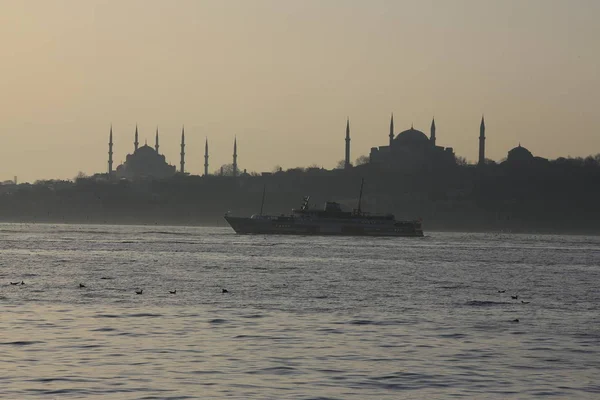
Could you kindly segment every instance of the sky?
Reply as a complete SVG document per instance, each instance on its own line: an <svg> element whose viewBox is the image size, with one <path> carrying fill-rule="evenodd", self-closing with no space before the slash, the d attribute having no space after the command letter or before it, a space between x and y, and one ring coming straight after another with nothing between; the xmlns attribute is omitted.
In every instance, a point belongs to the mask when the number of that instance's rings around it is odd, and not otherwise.
<svg viewBox="0 0 600 400"><path fill-rule="evenodd" d="M538 157L583 156L600 153L600 23L600 0L363 0L38 0L0 0L0 180L72 179L79 173L107 172L108 132L113 125L115 167L132 151L135 126L139 127L140 141L153 145L156 127L160 132L160 150L171 165L179 165L181 127L186 126L186 170L195 175L203 172L205 138L210 142L210 172L231 161L233 140L238 137L238 166L249 171L271 171L276 166L290 168L315 164L332 169L343 158L346 118L350 119L352 160L388 142L390 113L394 114L396 133L413 126L427 133L435 115L437 145L454 148L455 154L476 161L480 119L486 115L486 157L499 160L520 143Z"/></svg>

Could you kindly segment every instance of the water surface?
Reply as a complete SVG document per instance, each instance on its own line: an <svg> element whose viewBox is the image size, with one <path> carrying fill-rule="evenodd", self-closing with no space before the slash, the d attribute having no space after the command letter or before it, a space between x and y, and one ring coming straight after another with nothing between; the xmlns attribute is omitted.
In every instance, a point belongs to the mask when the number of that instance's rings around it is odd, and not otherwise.
<svg viewBox="0 0 600 400"><path fill-rule="evenodd" d="M48 398L184 399L189 398L331 399L536 398L542 397L580 399L599 398L600 346L600 237L573 236L430 233L424 238L395 238L239 236L226 228L215 228L0 224L0 375L0 397L12 399Z"/></svg>

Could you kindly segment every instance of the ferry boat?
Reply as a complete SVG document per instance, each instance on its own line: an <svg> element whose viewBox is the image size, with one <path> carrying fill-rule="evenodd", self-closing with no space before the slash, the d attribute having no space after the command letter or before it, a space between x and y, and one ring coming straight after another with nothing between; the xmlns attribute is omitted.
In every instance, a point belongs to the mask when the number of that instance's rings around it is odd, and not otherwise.
<svg viewBox="0 0 600 400"><path fill-rule="evenodd" d="M323 209L310 208L309 204L310 196L304 197L302 205L299 209L293 209L291 215L281 215L277 216L263 215L262 210L264 203L264 190L260 214L256 214L249 217L236 217L225 213L225 219L237 234L280 234L303 235L331 235L354 236L388 236L411 237L423 237L423 232L421 220L403 221L397 221L392 214L381 215L366 213L361 210L361 202L364 180L361 187L357 210L350 211L342 211L340 204L335 202L326 202Z"/></svg>

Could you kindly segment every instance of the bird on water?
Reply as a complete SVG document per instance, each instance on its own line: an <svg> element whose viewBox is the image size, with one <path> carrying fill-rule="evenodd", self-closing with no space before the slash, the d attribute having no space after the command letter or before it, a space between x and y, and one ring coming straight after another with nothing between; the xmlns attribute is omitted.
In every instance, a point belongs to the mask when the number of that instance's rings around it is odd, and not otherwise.
<svg viewBox="0 0 600 400"><path fill-rule="evenodd" d="M79 286L81 288L85 288L86 286L84 284L80 283Z"/></svg>
<svg viewBox="0 0 600 400"><path fill-rule="evenodd" d="M10 282L11 285L17 285L21 283L18 282Z"/></svg>
<svg viewBox="0 0 600 400"><path fill-rule="evenodd" d="M176 288L175 290L171 291L168 292L171 294L176 294L177 292Z"/></svg>
<svg viewBox="0 0 600 400"><path fill-rule="evenodd" d="M519 319L515 319L511 321L514 323L519 323Z"/></svg>
<svg viewBox="0 0 600 400"><path fill-rule="evenodd" d="M519 299L518 298L518 295L517 295L512 296L511 294L511 298L515 300Z"/></svg>
<svg viewBox="0 0 600 400"><path fill-rule="evenodd" d="M498 293L504 293L507 291L505 290L498 290Z"/></svg>
<svg viewBox="0 0 600 400"><path fill-rule="evenodd" d="M143 289L139 289L141 290L136 290L135 292L136 294L141 295L143 293Z"/></svg>
<svg viewBox="0 0 600 400"><path fill-rule="evenodd" d="M223 288L222 291L222 293L229 293L229 291L228 290Z"/></svg>

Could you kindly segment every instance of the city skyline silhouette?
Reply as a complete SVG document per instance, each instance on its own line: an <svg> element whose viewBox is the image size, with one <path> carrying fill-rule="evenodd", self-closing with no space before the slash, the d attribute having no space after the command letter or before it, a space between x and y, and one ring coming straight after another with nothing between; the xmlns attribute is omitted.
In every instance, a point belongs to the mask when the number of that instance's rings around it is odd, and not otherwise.
<svg viewBox="0 0 600 400"><path fill-rule="evenodd" d="M1 180L71 179L79 171L89 174L106 171L107 134L111 123L114 130L114 163L119 165L131 151L131 138L137 122L141 141L153 142L156 127L160 127L161 151L170 163L178 166L180 126L186 126L186 171L202 175L205 138L211 145L211 171L231 161L231 144L237 136L241 165L249 171L270 171L278 164L285 169L316 164L331 170L344 156L344 130L347 117L352 125L352 160L370 153L370 148L385 145L390 113L394 113L398 133L412 126L426 132L433 116L438 126L438 143L474 163L478 157L478 120L486 114L486 157L498 161L520 143L542 158L583 157L600 153L600 122L594 117L600 107L599 54L594 48L600 29L593 19L600 11L600 3L582 0L575 3L557 1L453 2L297 2L264 1L252 2L180 2L173 5L162 1L86 2L67 1L52 3L30 1L2 3L1 41L7 52L0 78L4 95L0 115L4 133L0 156Z"/></svg>

